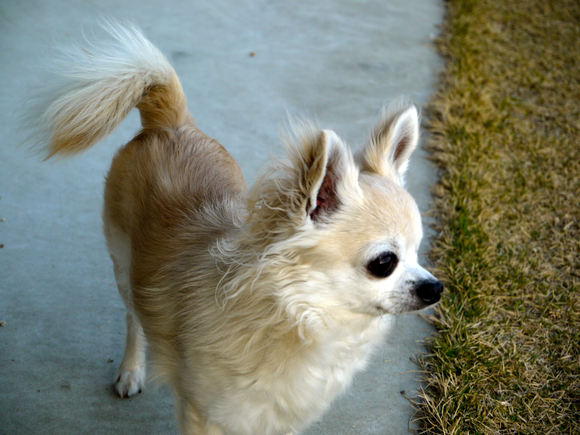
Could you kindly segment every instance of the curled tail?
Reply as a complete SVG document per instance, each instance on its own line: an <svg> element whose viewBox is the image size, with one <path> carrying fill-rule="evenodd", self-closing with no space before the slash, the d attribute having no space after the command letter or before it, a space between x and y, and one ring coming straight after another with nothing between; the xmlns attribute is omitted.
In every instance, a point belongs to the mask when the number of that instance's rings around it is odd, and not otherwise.
<svg viewBox="0 0 580 435"><path fill-rule="evenodd" d="M54 68L58 84L43 97L39 98L37 109L34 115L41 136L39 141L48 145L48 158L57 154L74 154L84 151L112 132L135 106L139 109L143 128L175 128L192 121L187 112L185 96L175 72L163 54L134 26L108 23L102 26L112 38L98 43L89 43L87 47L75 46L63 51Z"/></svg>

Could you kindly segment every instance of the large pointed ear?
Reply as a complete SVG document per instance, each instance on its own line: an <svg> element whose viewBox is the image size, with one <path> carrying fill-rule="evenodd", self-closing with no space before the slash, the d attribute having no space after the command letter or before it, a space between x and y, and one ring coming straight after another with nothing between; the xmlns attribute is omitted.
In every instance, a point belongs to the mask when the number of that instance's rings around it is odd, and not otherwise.
<svg viewBox="0 0 580 435"><path fill-rule="evenodd" d="M299 143L292 151L288 150L295 174L298 197L293 200L302 210L301 214L316 222L324 221L340 206L340 200L337 189L338 184L345 178L351 158L346 147L338 136L332 130L324 130L304 135Z"/></svg>
<svg viewBox="0 0 580 435"><path fill-rule="evenodd" d="M372 134L370 139L359 155L358 159L361 170L392 178L403 184L403 178L407 168L410 156L417 146L419 138L419 115L414 105L408 105L402 108L391 107L383 110L381 117Z"/></svg>
<svg viewBox="0 0 580 435"><path fill-rule="evenodd" d="M275 160L265 168L248 193L248 209L250 213L247 219L249 225L245 230L254 244L256 240L265 245L271 242L273 238L287 238L289 233L309 222L319 225L329 221L352 190L358 188L358 180L359 170L346 146L334 132L327 130L320 131L311 124L305 122L293 127L294 133L290 136L282 137L287 156L285 160Z"/></svg>

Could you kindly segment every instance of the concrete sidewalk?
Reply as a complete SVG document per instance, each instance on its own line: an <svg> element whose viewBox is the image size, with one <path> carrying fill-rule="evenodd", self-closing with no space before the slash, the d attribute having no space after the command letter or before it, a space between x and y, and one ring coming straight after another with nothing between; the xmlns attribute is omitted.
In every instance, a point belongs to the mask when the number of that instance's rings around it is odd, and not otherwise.
<svg viewBox="0 0 580 435"><path fill-rule="evenodd" d="M0 219L0 320L7 322L0 330L0 435L33 434L176 434L170 392L150 387L134 398L122 400L115 396L111 384L124 347L124 308L115 288L113 273L101 230L102 182L116 148L129 140L139 127L138 113L133 113L110 137L80 157L68 161L43 163L19 144L27 134L16 129L15 114L30 88L42 86L43 75L34 75L38 56L53 54L53 44L80 40L83 31L89 35L100 16L130 20L138 24L174 65L188 98L190 110L200 127L218 140L238 159L248 183L269 154L281 154L278 133L289 115L312 117L324 128L333 129L352 146L361 143L384 103L404 94L419 104L425 103L431 93L439 60L430 45L443 14L441 0L323 0L315 2L252 0L183 1L87 0L2 0L0 6ZM410 358L423 350L419 341L430 333L430 327L416 314L396 318L395 334L388 337L367 371L357 377L353 386L307 434L404 434L408 432L412 410L401 392L413 397L419 384ZM434 174L420 150L415 154L408 175L408 187L425 212L429 201L428 189Z"/></svg>

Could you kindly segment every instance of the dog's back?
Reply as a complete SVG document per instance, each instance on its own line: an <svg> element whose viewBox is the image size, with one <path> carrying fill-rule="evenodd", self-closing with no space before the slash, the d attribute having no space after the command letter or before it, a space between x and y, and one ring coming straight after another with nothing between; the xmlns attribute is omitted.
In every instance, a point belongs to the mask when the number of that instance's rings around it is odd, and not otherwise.
<svg viewBox="0 0 580 435"><path fill-rule="evenodd" d="M220 144L206 136L189 123L178 127L164 127L146 128L132 141L120 150L114 159L105 184L104 223L111 255L119 257L113 247L125 242L130 245L130 264L125 266L130 270L133 306L138 312L150 341L157 336L166 340L178 327L172 324L176 319L177 302L159 290L165 288L168 282L173 282L177 273L198 268L216 239L235 226L235 210L245 190L245 184L238 165ZM150 328L147 319L154 323Z"/></svg>

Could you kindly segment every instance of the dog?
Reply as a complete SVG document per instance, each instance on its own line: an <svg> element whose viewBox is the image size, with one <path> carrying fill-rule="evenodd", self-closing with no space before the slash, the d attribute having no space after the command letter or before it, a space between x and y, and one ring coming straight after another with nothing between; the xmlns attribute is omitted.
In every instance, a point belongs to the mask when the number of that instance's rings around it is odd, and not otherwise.
<svg viewBox="0 0 580 435"><path fill-rule="evenodd" d="M417 262L417 253L422 236L419 207L404 188L404 175L419 138L419 115L414 105L397 103L386 108L364 147L354 155L335 132L303 122L294 137L284 139L286 157L270 162L249 190L238 165L222 145L199 130L186 108L186 99L176 73L161 52L132 24L108 23L108 38L65 50L59 61L61 79L40 100L36 114L47 157L71 155L84 151L112 132L133 108L138 108L143 129L115 155L105 183L103 218L105 235L119 291L127 310L127 331L125 352L113 385L120 397L134 396L144 387L147 347L150 353L155 376L172 388L180 434L200 435L278 435L299 433L316 420L351 382L354 374L364 368L373 350L382 342L386 329L379 324L384 317L419 310L438 302L444 286Z"/></svg>

